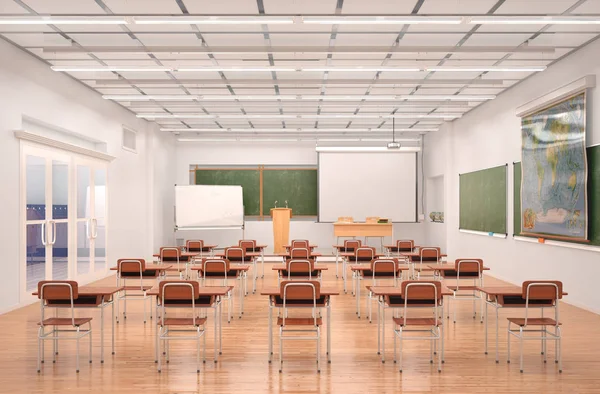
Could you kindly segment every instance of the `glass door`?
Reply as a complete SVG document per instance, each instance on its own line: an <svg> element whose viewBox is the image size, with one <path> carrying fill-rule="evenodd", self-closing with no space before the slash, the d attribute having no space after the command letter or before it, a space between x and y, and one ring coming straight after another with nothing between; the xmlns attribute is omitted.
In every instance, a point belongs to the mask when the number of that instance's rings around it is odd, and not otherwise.
<svg viewBox="0 0 600 394"><path fill-rule="evenodd" d="M23 205L25 222L23 228L24 249L22 254L25 258L22 277L25 282L22 288L27 292L34 290L40 280L61 279L66 279L70 277L69 268L69 210L70 160L68 156L49 150L31 147L24 147L22 158L22 175L24 179L22 183L23 190L22 195L25 201Z"/></svg>

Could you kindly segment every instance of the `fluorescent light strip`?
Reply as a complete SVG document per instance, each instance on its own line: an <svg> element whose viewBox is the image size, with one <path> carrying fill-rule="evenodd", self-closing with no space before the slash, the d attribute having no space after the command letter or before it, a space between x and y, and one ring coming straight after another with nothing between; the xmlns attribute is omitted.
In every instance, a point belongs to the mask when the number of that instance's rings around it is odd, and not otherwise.
<svg viewBox="0 0 600 394"><path fill-rule="evenodd" d="M164 95L166 96L154 95L147 96L141 95L104 95L103 98L121 101L133 101L156 100L160 101L162 97L168 97L164 99L176 101L180 96L182 100L192 100L192 98L206 102L211 101L257 101L280 100L312 100L335 101L394 101L398 100L409 101L485 101L494 99L496 95L395 95L310 95L258 95L254 96L232 95L203 95L205 96L193 95L188 96Z"/></svg>
<svg viewBox="0 0 600 394"><path fill-rule="evenodd" d="M452 66L444 67L435 67L427 68L427 71L450 72L540 72L546 70L546 66L518 67L497 67L493 66L489 67L481 66L483 67L473 66L464 66L450 67Z"/></svg>
<svg viewBox="0 0 600 394"><path fill-rule="evenodd" d="M189 101L198 100L200 96L194 95L103 95L102 98L107 100L124 101L149 101L153 100L160 101Z"/></svg>
<svg viewBox="0 0 600 394"><path fill-rule="evenodd" d="M497 96L493 95L435 95L401 95L397 97L396 95L397 99L401 99L409 101L442 101L446 100L455 101L485 101L494 99Z"/></svg>
<svg viewBox="0 0 600 394"><path fill-rule="evenodd" d="M59 71L66 72L130 72L128 71L137 72L165 72L172 71L172 69L168 67L152 66L153 67L117 66L93 66L89 67L85 66L51 66L51 70L59 72Z"/></svg>
<svg viewBox="0 0 600 394"><path fill-rule="evenodd" d="M265 67L182 67L174 69L174 71L179 72L240 72L296 72L300 70L296 68Z"/></svg>
<svg viewBox="0 0 600 394"><path fill-rule="evenodd" d="M355 133L392 133L392 129L365 128L361 129L335 128L330 129L300 128L256 128L252 129L248 128L229 128L225 129L195 128L161 128L160 131L167 132L194 132L217 133L271 133L305 133L309 132L316 133L346 133L350 134ZM398 128L394 131L401 132L429 132L438 131L438 128Z"/></svg>
<svg viewBox="0 0 600 394"><path fill-rule="evenodd" d="M294 17L280 17L258 16L158 16L152 17L140 16L132 18L135 24L144 25L178 24L215 25L222 25L232 24L241 25L282 24L294 24Z"/></svg>
<svg viewBox="0 0 600 394"><path fill-rule="evenodd" d="M350 146L342 147L316 146L316 152L372 152L391 153L414 152L419 152L421 148L417 147L402 147L399 149L389 149L386 147L360 147L358 146L354 147Z"/></svg>
<svg viewBox="0 0 600 394"><path fill-rule="evenodd" d="M596 16L518 16L480 16L476 17L469 17L469 24L498 24L517 25L540 24L544 25L549 24L574 25L591 24L600 24L600 18Z"/></svg>
<svg viewBox="0 0 600 394"><path fill-rule="evenodd" d="M460 17L440 17L418 16L410 15L412 16L345 16L303 17L301 21L305 24L337 24L360 25L387 24L391 24L395 25L400 24L461 24L464 18Z"/></svg>
<svg viewBox="0 0 600 394"><path fill-rule="evenodd" d="M84 17L66 16L0 16L0 25L49 25L53 24L64 25L123 25L128 23L125 17L97 16Z"/></svg>
<svg viewBox="0 0 600 394"><path fill-rule="evenodd" d="M417 72L424 71L420 68L405 68L383 67L344 67L346 68L338 67L327 67L305 68L303 67L297 71L310 72Z"/></svg>
<svg viewBox="0 0 600 394"><path fill-rule="evenodd" d="M152 114L137 114L137 118L150 119L389 119L393 118L400 119L419 119L423 118L436 119L453 119L460 118L463 114L433 113L406 114L380 115L324 114L316 115L298 115L264 114L250 115L246 114L238 115L218 115L196 114L170 114L164 113Z"/></svg>

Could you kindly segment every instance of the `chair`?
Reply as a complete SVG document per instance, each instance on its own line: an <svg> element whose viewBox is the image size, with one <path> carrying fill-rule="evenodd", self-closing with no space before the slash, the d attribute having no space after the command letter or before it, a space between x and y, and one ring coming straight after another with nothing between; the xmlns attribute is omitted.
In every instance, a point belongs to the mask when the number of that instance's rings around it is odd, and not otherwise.
<svg viewBox="0 0 600 394"><path fill-rule="evenodd" d="M439 263L440 259L441 252L439 247L421 247L419 250L419 255L417 256L417 260L419 263L419 267L415 268L413 264L413 278L415 275L415 270L417 279L420 279L423 268L423 262L428 262ZM415 263L414 259L413 263Z"/></svg>
<svg viewBox="0 0 600 394"><path fill-rule="evenodd" d="M53 363L56 363L57 346L57 342L62 339L70 339L76 341L76 372L79 373L79 347L80 339L89 335L89 363L92 363L92 338L91 317L75 317L75 302L79 297L77 281L66 281L52 280L38 282L38 297L41 301L41 319L39 323L38 336L38 344L37 373L41 372L41 365L44 361L44 340L53 340ZM51 318L45 318L45 307L64 308L69 308L71 313L71 317L65 318L59 318L57 314ZM46 333L46 327L51 327L52 331ZM80 329L84 325L89 327L85 330ZM74 335L69 334L61 335L65 333L74 333ZM60 327L66 327L66 329L60 329Z"/></svg>
<svg viewBox="0 0 600 394"><path fill-rule="evenodd" d="M117 316L117 322L118 324L119 308L120 301L123 300L124 306L123 318L126 319L127 299L141 299L143 303L144 313L144 323L146 323L146 303L147 299L151 303L151 296L147 296L146 292L154 286L152 285L144 284L144 280L151 279L158 281L160 270L150 270L146 269L145 259L133 259L119 259L117 262L117 286L123 286L122 295L120 291L116 296ZM131 280L139 281L139 285L128 286L127 282ZM152 307L150 307L150 318L152 318Z"/></svg>
<svg viewBox="0 0 600 394"><path fill-rule="evenodd" d="M200 257L202 257L204 253L210 253L211 249L210 247L205 247L204 242L203 240L187 240L186 243L186 250L189 252L195 252L200 253Z"/></svg>
<svg viewBox="0 0 600 394"><path fill-rule="evenodd" d="M456 285L446 285L453 293L452 301L463 300L473 300L473 318L476 318L476 301L481 300L481 309L483 309L483 298L478 293L477 287L483 285L483 259L455 259L455 266L453 270L444 270L440 271L441 278L445 280L456 280ZM461 280L473 280L472 285L461 285ZM453 322L456 323L456 307L454 304L453 318ZM448 304L448 317L450 312L450 301ZM480 313L481 322L483 323L483 313ZM470 294L460 293L469 290Z"/></svg>
<svg viewBox="0 0 600 394"><path fill-rule="evenodd" d="M349 257L347 261L350 263L360 264L361 263L371 262L376 256L376 251L374 247L360 246L354 250L354 256ZM353 274L353 294L356 294L356 290L358 285L358 276L355 271ZM346 269L344 266L344 271Z"/></svg>
<svg viewBox="0 0 600 394"><path fill-rule="evenodd" d="M344 240L343 249L342 247L342 252L347 253L354 253L356 249L358 249L361 245L361 240ZM344 292L346 292L346 258L342 258L342 275L344 282ZM336 278L338 275L338 258L336 253Z"/></svg>
<svg viewBox="0 0 600 394"><path fill-rule="evenodd" d="M224 252L225 254L225 258L231 262L240 264L247 263L253 264L254 258L246 255L246 251L242 247L230 247L226 248ZM247 296L247 283L246 279L247 277L246 273L243 273L243 294Z"/></svg>
<svg viewBox="0 0 600 394"><path fill-rule="evenodd" d="M290 258L295 259L307 259L313 261L315 260L313 256L311 254L309 249L307 248L292 248L290 251Z"/></svg>
<svg viewBox="0 0 600 394"><path fill-rule="evenodd" d="M167 262L170 263L176 263L176 270L178 274L177 276L182 279L184 274L182 274L181 263L185 264L184 270L187 277L187 268L188 258L181 257L181 249L178 247L161 247L159 252L160 258L160 262L163 263Z"/></svg>
<svg viewBox="0 0 600 394"><path fill-rule="evenodd" d="M203 261L202 278L202 285L206 286L206 280L216 279L217 280L222 280L222 285L227 287L229 279L233 279L242 280L242 273L243 271L231 269L229 260L225 259L207 259ZM230 323L233 311L233 298L231 292L226 295L228 310L227 309L228 323ZM242 286L238 286L240 301L240 313L239 317L241 318L243 311L243 301Z"/></svg>
<svg viewBox="0 0 600 394"><path fill-rule="evenodd" d="M394 258L377 258L372 260L371 265L371 269L362 272L362 279L369 277L372 279L371 284L373 286L377 286L377 280L386 279L392 279L393 286L397 285L398 260ZM378 297L373 297L372 292L369 292L367 301L368 305L369 324L372 322L372 300L378 301ZM359 277L358 287L360 288L360 281L361 277Z"/></svg>
<svg viewBox="0 0 600 394"><path fill-rule="evenodd" d="M549 339L555 341L555 362L559 367L559 373L562 373L562 350L561 331L559 317L558 300L562 298L562 282L558 281L525 281L522 286L522 297L525 301L525 318L517 318L509 317L507 335L508 339L507 356L507 362L510 363L510 339L511 335L519 339L520 359L520 372L523 373L523 341L537 339L541 340L543 358L546 364L547 351L546 342ZM530 304L537 304L538 307L541 306L549 307L554 309L554 318L545 318L542 310L541 317L529 317L529 312ZM524 334L533 332L541 334L538 336L527 336ZM554 332L547 330L549 326L554 328ZM513 324L519 328L511 328ZM535 328L528 329L530 326Z"/></svg>
<svg viewBox="0 0 600 394"><path fill-rule="evenodd" d="M293 240L291 243L291 248L302 248L311 250L310 245L310 244L308 240Z"/></svg>
<svg viewBox="0 0 600 394"><path fill-rule="evenodd" d="M307 259L286 259L286 269L279 272L279 280L283 279L287 277L287 280L297 280L300 278L306 280L311 280L314 278L320 282L321 280L320 270L314 270L314 261Z"/></svg>
<svg viewBox="0 0 600 394"><path fill-rule="evenodd" d="M197 373L200 373L200 338L203 337L203 359L205 363L206 338L205 332L205 324L207 320L205 317L200 317L196 310L196 304L199 300L203 304L207 303L199 295L199 283L196 281L164 281L159 284L159 289L158 302L161 306L160 316L157 323L158 327L156 339L156 353L158 365L158 372L161 372L162 367L161 362L160 341L164 342L167 364L169 361L169 340L194 339L197 341L196 352ZM191 308L191 317L166 317L166 307L175 308ZM183 332L194 333L196 335L180 336L171 334ZM214 297L209 297L209 304L214 303Z"/></svg>
<svg viewBox="0 0 600 394"><path fill-rule="evenodd" d="M238 246L247 253L253 253L257 252L256 245L256 240L239 240ZM257 259L252 257L251 262L253 266L253 293L256 289L256 282L258 277ZM263 264L263 272L264 270L264 262Z"/></svg>
<svg viewBox="0 0 600 394"><path fill-rule="evenodd" d="M391 246L387 247L388 251L392 253L411 252L413 251L415 247L414 244L414 240L397 240L395 246Z"/></svg>
<svg viewBox="0 0 600 394"><path fill-rule="evenodd" d="M317 372L320 372L320 328L322 324L322 318L318 316L317 309L317 300L321 299L320 290L320 283L317 281L297 282L283 281L280 285L280 294L283 304L282 316L277 319L277 324L280 328L279 354L280 362L279 372L282 373L283 361L283 340L316 340L317 344ZM312 312L311 317L288 317L288 308L299 308L310 308ZM298 334L315 334L311 336Z"/></svg>
<svg viewBox="0 0 600 394"><path fill-rule="evenodd" d="M439 316L438 308L441 304L442 300L441 282L437 281L406 281L402 283L401 292L404 303L403 313L402 317L393 317L394 327L394 362L396 359L397 339L400 343L399 371L402 372L403 351L402 346L404 340L430 340L430 363L433 363L433 359L436 352L437 341L441 339L441 354L438 358L438 372L441 372L442 363L444 362L444 338L442 334L442 325L443 319ZM410 308L419 307L432 306L434 310L433 317L409 317L408 312ZM407 336L405 335L413 332L420 333L427 333L430 335L416 336ZM412 301L414 304L410 305Z"/></svg>

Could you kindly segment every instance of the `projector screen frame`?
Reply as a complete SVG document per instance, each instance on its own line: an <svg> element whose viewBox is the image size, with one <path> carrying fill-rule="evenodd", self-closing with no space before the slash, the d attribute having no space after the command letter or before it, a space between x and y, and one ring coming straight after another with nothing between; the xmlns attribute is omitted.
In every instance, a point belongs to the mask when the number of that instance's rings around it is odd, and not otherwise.
<svg viewBox="0 0 600 394"><path fill-rule="evenodd" d="M419 159L418 152L392 151L388 151L384 152L377 152L384 154L414 154L415 162L415 221L394 221L390 220L389 223L396 224L419 223L419 214L418 210L419 198L419 167L418 169ZM320 223L329 224L336 223L336 221L321 221L321 217L320 178L321 153L327 154L332 152L317 152L317 191L318 195L317 206L318 211L316 223ZM364 153L366 152L353 151L348 151L343 154L357 154Z"/></svg>

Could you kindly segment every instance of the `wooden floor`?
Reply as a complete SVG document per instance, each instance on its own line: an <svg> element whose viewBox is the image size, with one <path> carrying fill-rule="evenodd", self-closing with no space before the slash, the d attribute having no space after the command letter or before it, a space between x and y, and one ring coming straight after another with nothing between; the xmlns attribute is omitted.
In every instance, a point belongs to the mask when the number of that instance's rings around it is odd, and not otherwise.
<svg viewBox="0 0 600 394"><path fill-rule="evenodd" d="M110 356L109 339L104 365L99 361L99 311L81 311L94 316L94 352L92 364L87 364L86 338L81 348L82 366L80 374L75 374L74 343L62 342L57 364L46 361L40 374L36 373L36 324L39 318L39 304L34 305L0 316L0 328L4 342L0 356L0 392L55 393L77 392L110 393L303 393L310 392L333 393L441 392L456 393L480 392L509 393L537 392L600 393L600 316L563 303L560 310L563 327L563 373L559 374L552 360L554 347L550 346L549 362L545 365L541 359L539 343L534 341L525 344L525 373L519 373L517 346L513 347L512 364L506 364L506 316L518 314L515 310L500 311L500 364L495 364L492 341L489 355L484 355L484 325L471 317L471 302L460 302L458 322L454 325L450 320L445 331L446 345L446 361L441 374L428 361L429 344L422 341L409 341L405 346L403 374L393 362L391 324L387 325L387 362L382 364L376 353L377 339L377 326L355 316L355 299L351 294L336 296L332 303L332 364L326 364L324 340L322 374L316 374L314 346L311 342L287 342L285 349L283 374L278 373L278 363L268 364L267 359L267 299L257 293L246 298L244 317L223 325L223 354L217 365L209 358L197 375L195 365L195 344L191 342L174 342L171 348L171 361L158 375L153 353L155 328L154 322L143 325L141 301L128 302L128 320L117 325L116 340L116 355ZM342 287L342 281L336 279L331 269L325 274L324 284ZM212 322L210 314L207 342L207 358L212 357ZM258 286L277 284L274 274L267 266L268 279L258 281ZM113 276L96 284L114 284ZM503 283L491 278L486 278L488 285ZM107 318L106 333L110 339L110 322ZM275 358L277 354L277 336L275 342ZM490 329L495 323L491 317ZM47 352L52 347L48 341Z"/></svg>

